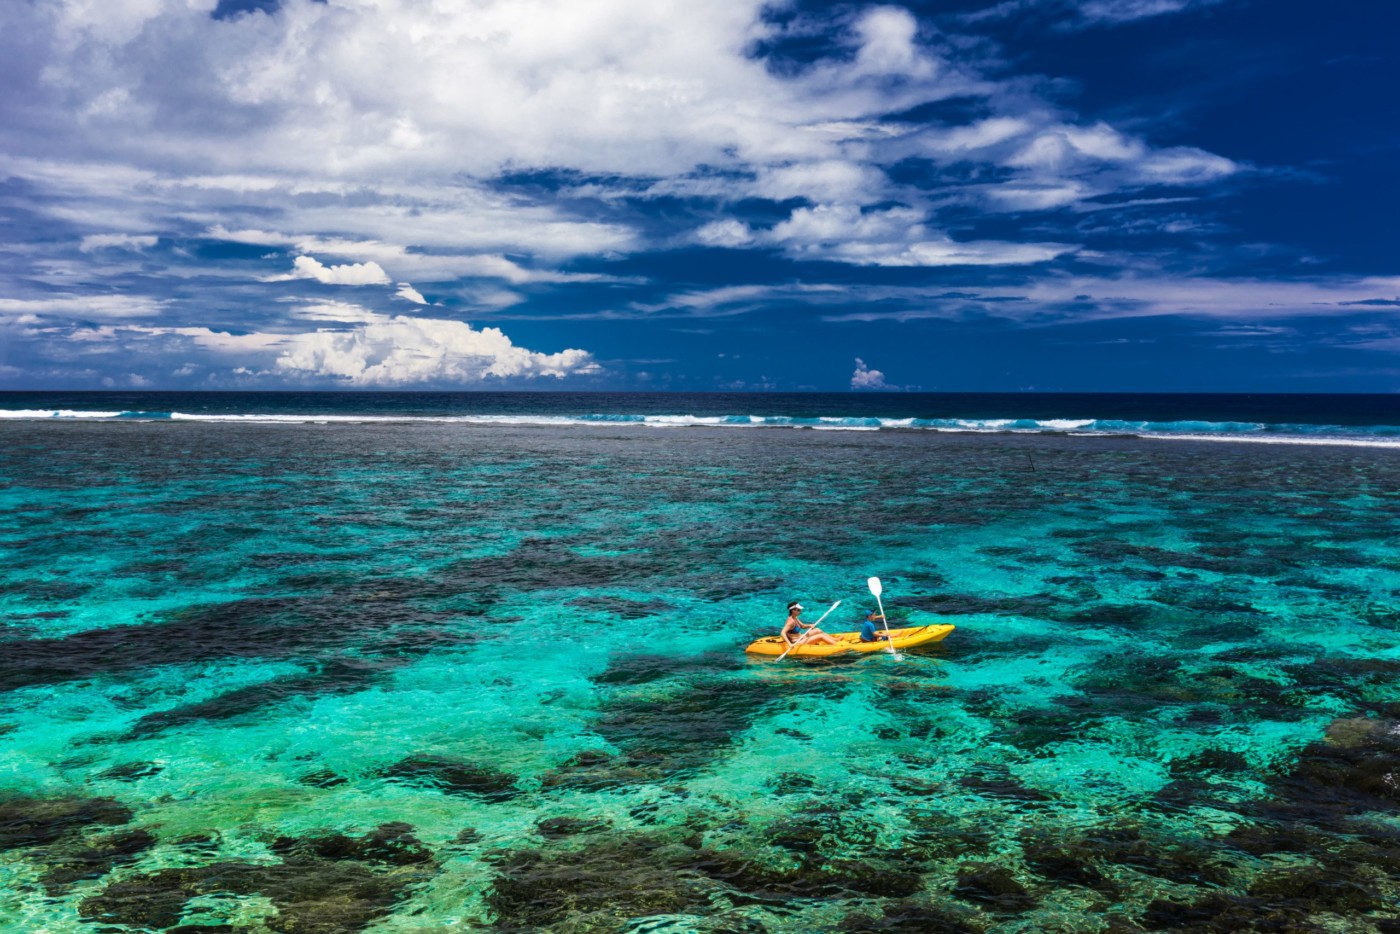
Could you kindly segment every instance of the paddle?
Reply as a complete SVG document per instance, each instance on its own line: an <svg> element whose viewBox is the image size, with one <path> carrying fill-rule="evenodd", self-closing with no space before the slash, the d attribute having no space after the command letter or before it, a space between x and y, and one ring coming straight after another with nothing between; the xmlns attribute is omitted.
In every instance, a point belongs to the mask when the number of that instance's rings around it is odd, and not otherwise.
<svg viewBox="0 0 1400 934"><path fill-rule="evenodd" d="M884 625L884 632L889 645L889 649L892 656L897 659L901 657L894 648L888 625L888 620L881 601L882 585L879 578L873 576L868 579L868 586L871 593L875 596Z"/></svg>
<svg viewBox="0 0 1400 934"><path fill-rule="evenodd" d="M809 638L818 631L817 626L842 602L838 600L804 633L790 645L786 651L780 655L778 660L782 660L794 648Z"/></svg>

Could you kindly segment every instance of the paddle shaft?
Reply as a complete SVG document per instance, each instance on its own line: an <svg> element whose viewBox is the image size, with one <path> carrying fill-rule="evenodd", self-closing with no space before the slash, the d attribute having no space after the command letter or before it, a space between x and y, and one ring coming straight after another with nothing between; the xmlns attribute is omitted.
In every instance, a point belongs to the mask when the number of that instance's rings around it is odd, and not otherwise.
<svg viewBox="0 0 1400 934"><path fill-rule="evenodd" d="M892 655L897 655L890 632L888 625L888 619L884 611L880 594L876 593L877 605L879 608L882 620L884 623L884 632L889 646L889 650Z"/></svg>
<svg viewBox="0 0 1400 934"><path fill-rule="evenodd" d="M878 577L873 576L867 579L868 587L871 593L877 600L880 615L884 623L884 630L891 654L896 660L900 657L895 649L888 625L888 618L884 611L881 597L883 589L882 583Z"/></svg>
<svg viewBox="0 0 1400 934"><path fill-rule="evenodd" d="M817 632L817 628L820 624L842 601L838 600L804 633L788 647L778 660L785 658L789 652Z"/></svg>

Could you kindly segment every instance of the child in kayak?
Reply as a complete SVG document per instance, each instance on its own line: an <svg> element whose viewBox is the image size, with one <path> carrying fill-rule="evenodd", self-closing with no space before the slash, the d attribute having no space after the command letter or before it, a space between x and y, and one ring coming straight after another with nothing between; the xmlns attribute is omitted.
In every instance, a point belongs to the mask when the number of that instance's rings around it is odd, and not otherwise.
<svg viewBox="0 0 1400 934"><path fill-rule="evenodd" d="M868 613L860 631L860 640L865 643L884 640L888 638L884 630L886 623L885 617L876 610L872 610Z"/></svg>
<svg viewBox="0 0 1400 934"><path fill-rule="evenodd" d="M788 616L781 631L781 636L788 645L793 645L800 641L804 644L836 644L838 640L826 633L815 628L815 624L806 623L800 620L800 615L804 608L798 601L788 603Z"/></svg>

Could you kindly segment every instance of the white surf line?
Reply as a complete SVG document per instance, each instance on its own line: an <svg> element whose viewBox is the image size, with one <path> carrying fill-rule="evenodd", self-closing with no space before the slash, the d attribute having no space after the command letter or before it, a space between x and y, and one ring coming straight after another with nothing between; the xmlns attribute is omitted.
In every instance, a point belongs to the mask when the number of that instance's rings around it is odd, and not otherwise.
<svg viewBox="0 0 1400 934"><path fill-rule="evenodd" d="M1139 437L1148 439L1174 441L1179 440L1284 445L1341 446L1388 449L1400 449L1400 440L1290 436L1261 437L1244 435L1238 436L1221 435L1144 433L1124 435L1130 437ZM1106 433L1073 433L1081 437L1109 437L1114 436Z"/></svg>

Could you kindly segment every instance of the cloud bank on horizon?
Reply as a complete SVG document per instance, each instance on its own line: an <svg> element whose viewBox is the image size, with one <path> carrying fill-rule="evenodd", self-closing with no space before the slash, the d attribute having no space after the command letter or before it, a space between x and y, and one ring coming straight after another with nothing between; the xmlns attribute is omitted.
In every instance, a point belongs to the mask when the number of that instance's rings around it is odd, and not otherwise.
<svg viewBox="0 0 1400 934"><path fill-rule="evenodd" d="M1262 204L1352 180L1346 159L1400 148L1380 130L1336 130L1332 152L1240 141L1208 102L1288 86L1292 73L1276 57L1180 69L1190 49L1265 14L1246 0L1006 0L1000 3L834 5L738 0L707 4L634 0L531 0L423 5L406 0L57 0L0 9L0 179L6 223L0 253L0 388L522 387L860 389L1107 388L1247 388L1250 365L1260 387L1396 389L1400 258L1334 239L1323 252L1300 222ZM1181 78L1181 87L1119 87L1108 50L1132 46ZM1389 69L1366 57L1341 69ZM1274 54L1302 35L1276 37Z"/></svg>

